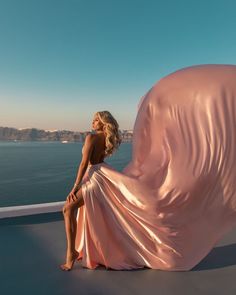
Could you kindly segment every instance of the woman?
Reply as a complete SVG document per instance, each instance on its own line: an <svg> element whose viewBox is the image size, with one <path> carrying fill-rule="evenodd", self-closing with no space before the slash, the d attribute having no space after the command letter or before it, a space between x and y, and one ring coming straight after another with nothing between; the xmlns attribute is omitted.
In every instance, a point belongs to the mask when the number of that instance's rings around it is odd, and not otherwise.
<svg viewBox="0 0 236 295"><path fill-rule="evenodd" d="M236 225L236 82L236 65L200 65L181 69L163 78L155 84L140 101L133 130L132 147L132 159L120 173L103 161L105 155L119 145L118 127L114 120L110 119L111 125L107 124L106 115L98 115L99 121L94 122L97 133L95 137L89 135L86 139L83 163L78 175L77 183L81 182L87 163L91 163L82 182L81 189L75 188L69 196L64 211L68 240L67 260L62 269L71 269L75 259L82 259L82 266L93 269L100 264L112 269L134 269L146 267L154 269L173 271L186 271L191 269L201 261L212 249L222 236ZM114 126L114 140L111 145L108 134L111 126ZM78 208L76 222L73 216L74 208Z"/></svg>
<svg viewBox="0 0 236 295"><path fill-rule="evenodd" d="M93 165L97 165L104 162L104 158L111 155L117 149L121 142L121 137L119 131L119 125L109 111L105 111L95 113L92 123L92 129L95 130L95 134L90 133L86 136L84 146L82 150L82 159L79 167L77 177L73 189L69 194L66 202L63 208L63 212L67 239L67 246L66 263L60 266L62 270L70 270L73 266L74 262L79 255L79 252L75 248L76 229L77 225L75 214L75 211L80 207L84 205L81 183L86 172Z"/></svg>

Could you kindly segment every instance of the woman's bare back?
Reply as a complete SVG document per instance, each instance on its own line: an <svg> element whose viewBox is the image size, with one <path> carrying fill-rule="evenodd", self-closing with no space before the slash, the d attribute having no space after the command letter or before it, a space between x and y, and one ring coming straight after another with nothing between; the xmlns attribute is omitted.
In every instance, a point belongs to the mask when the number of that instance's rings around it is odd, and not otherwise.
<svg viewBox="0 0 236 295"><path fill-rule="evenodd" d="M105 157L105 147L106 149L105 142L105 135L102 133L93 134L95 141L94 146L90 159L89 164L94 165L103 162Z"/></svg>

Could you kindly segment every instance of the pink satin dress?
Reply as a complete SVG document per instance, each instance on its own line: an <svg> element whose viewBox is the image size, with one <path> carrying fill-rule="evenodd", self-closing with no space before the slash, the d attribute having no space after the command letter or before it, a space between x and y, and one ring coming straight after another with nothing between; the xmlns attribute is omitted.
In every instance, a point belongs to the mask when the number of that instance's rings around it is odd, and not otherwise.
<svg viewBox="0 0 236 295"><path fill-rule="evenodd" d="M236 225L236 65L200 65L181 69L161 79L141 98L133 130L132 158L129 164L119 173L112 166L105 162L89 166L82 181L82 192L85 204L77 210L77 224L76 248L80 255L77 259L82 259L82 265L87 268L94 269L99 265L103 265L108 269L135 269L145 267L170 271L188 271L198 264L212 249L219 239Z"/></svg>

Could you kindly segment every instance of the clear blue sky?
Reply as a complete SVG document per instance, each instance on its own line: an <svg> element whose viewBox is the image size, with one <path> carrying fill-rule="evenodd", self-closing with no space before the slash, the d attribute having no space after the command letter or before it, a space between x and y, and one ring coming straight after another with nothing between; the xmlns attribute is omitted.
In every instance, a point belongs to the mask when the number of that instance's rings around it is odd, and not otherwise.
<svg viewBox="0 0 236 295"><path fill-rule="evenodd" d="M197 64L236 64L236 1L232 0L165 0L161 1L157 0L0 0L0 126L21 128L32 127L44 129L63 129L79 131L90 131L92 116L96 111L109 110L118 121L121 129L132 129L137 112L137 106L140 99L160 78L180 68Z"/></svg>

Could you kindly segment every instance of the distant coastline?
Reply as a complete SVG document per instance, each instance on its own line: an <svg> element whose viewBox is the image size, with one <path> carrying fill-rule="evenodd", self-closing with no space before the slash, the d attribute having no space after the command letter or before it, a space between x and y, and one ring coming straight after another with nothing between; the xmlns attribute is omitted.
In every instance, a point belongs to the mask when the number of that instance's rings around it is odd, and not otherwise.
<svg viewBox="0 0 236 295"><path fill-rule="evenodd" d="M20 129L9 127L0 127L0 140L3 141L61 141L62 143L73 142L83 142L87 134L92 131L79 132L67 130L46 130L34 128L20 128ZM133 135L133 130L120 130L122 137L122 142L131 142Z"/></svg>

